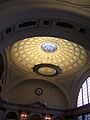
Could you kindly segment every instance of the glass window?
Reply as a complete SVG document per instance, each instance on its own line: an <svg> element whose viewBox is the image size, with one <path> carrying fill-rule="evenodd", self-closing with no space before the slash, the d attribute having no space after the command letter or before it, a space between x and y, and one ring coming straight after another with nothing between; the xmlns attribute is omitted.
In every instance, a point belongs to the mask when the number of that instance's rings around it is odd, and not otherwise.
<svg viewBox="0 0 90 120"><path fill-rule="evenodd" d="M89 114L85 114L85 120L90 120L90 112Z"/></svg>
<svg viewBox="0 0 90 120"><path fill-rule="evenodd" d="M87 80L88 85L88 89L89 97L89 104L90 102L90 76Z"/></svg>
<svg viewBox="0 0 90 120"><path fill-rule="evenodd" d="M82 120L83 119L82 115L81 115L77 117L77 120Z"/></svg>
<svg viewBox="0 0 90 120"><path fill-rule="evenodd" d="M90 103L90 77L88 77L86 81L85 79L85 81L81 87L79 93L77 101L77 107L79 107L87 104ZM87 120L87 119L86 118L86 120Z"/></svg>
<svg viewBox="0 0 90 120"><path fill-rule="evenodd" d="M77 104L78 108L80 106L82 106L82 87L79 92L79 94L78 99L79 97Z"/></svg>
<svg viewBox="0 0 90 120"><path fill-rule="evenodd" d="M86 114L80 115L77 117L77 120L90 120L90 113Z"/></svg>

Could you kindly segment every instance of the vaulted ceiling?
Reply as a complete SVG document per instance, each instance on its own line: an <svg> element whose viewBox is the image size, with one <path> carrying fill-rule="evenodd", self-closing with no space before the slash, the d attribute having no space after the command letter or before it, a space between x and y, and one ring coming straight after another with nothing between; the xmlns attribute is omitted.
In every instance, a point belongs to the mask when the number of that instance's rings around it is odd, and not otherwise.
<svg viewBox="0 0 90 120"><path fill-rule="evenodd" d="M0 82L2 88L1 95L2 100L9 102L23 104L31 105L32 106L37 104L38 102L42 104L44 103L50 108L66 109L76 107L77 98L79 90L81 85L84 81L90 74L90 35L89 37L90 31L90 1L88 0L46 0L16 0L12 0L5 1L2 0L0 6L1 11L0 12L0 44L1 56L3 56L4 66L0 68L2 72L4 67L3 75L1 78L1 84ZM2 57L0 61L2 64Z"/></svg>

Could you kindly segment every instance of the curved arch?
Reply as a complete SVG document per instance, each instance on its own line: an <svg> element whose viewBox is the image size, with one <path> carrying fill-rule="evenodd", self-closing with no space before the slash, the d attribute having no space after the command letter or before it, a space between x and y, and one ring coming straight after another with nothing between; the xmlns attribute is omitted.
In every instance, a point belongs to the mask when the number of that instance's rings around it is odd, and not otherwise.
<svg viewBox="0 0 90 120"><path fill-rule="evenodd" d="M41 120L42 119L40 115L36 114L33 114L30 118L30 120Z"/></svg>
<svg viewBox="0 0 90 120"><path fill-rule="evenodd" d="M81 33L79 33L79 28L78 28L74 31L75 26L76 28L76 23L80 25L79 27L81 28L81 26L85 27L85 31L88 28L90 23L89 24L88 13L84 10L82 10L78 8L75 8L71 6L63 7L64 5L60 3L59 5L58 2L52 3L54 2L43 2L45 3L24 1L22 3L21 1L19 2L13 2L6 4L4 11L2 6L0 17L0 25L2 29L0 33L1 33L1 36L4 36L1 41L2 41L0 45L0 50L2 50L9 45L21 39L23 39L27 37L40 36L48 36L61 37L72 41L82 45L83 46L88 49L90 49L88 42L89 42L88 35L85 34L84 38L83 38ZM66 27L61 28L57 25L60 23L60 20L64 20L65 22L64 26L69 26L72 22L73 30L65 28ZM21 30L21 28L19 28L19 25L24 23L28 21L32 21L28 23L31 24L35 24L30 27L25 28L24 26ZM51 23L49 25L45 25L42 23L46 20L47 20ZM71 18L73 18L73 21L71 21ZM34 22L34 23L32 22L33 20ZM85 42L82 41L85 40ZM53 23L51 22L54 21ZM8 17L7 15L8 13ZM42 15L42 19L41 17ZM82 26L81 24L82 22ZM78 30L78 34L77 32ZM23 3L24 2L24 5ZM81 35L78 35L79 34Z"/></svg>
<svg viewBox="0 0 90 120"><path fill-rule="evenodd" d="M7 92L9 93L9 92L11 93L7 95L8 100L15 103L20 102L22 104L31 104L32 106L33 102L36 103L39 101L42 103L43 101L46 102L44 101L48 102L49 107L55 108L54 107L58 108L60 105L63 110L65 108L63 107L68 108L69 108L69 102L67 97L65 93L64 95L63 92L59 87L52 83L48 81L35 79L33 80L25 80L22 82L16 85L11 89ZM43 94L39 96L35 94L35 92L36 88L41 88L43 90ZM56 96L54 99L54 95ZM29 90L30 92L30 93L28 92ZM22 102L21 100L22 97ZM52 103L55 102L54 104ZM11 90L12 92L10 92ZM17 98L17 100L15 99ZM52 101L51 99L52 97ZM60 102L61 100L61 104ZM13 88L13 91L12 90ZM33 94L30 94L31 93ZM17 97L16 96L17 94Z"/></svg>
<svg viewBox="0 0 90 120"><path fill-rule="evenodd" d="M1 81L4 70L4 62L2 54L0 52L0 79Z"/></svg>
<svg viewBox="0 0 90 120"><path fill-rule="evenodd" d="M16 113L12 111L13 112L8 112L5 117L6 120L9 119L13 119L17 120L17 114Z"/></svg>
<svg viewBox="0 0 90 120"><path fill-rule="evenodd" d="M0 53L0 79L1 83L0 88L0 93L2 93L2 87L4 80L4 67L5 69L4 61L2 53Z"/></svg>
<svg viewBox="0 0 90 120"><path fill-rule="evenodd" d="M43 78L37 78L35 77L31 79L27 78L26 80L24 79L22 79L14 83L13 86L12 85L9 89L8 87L8 91L10 91L16 87L17 86L21 84L31 80L35 80L46 81L46 82L54 85L62 91L62 92L65 96L68 102L68 108L72 107L71 106L71 103L69 94L68 93L68 89L65 89L65 88L64 84L60 81L55 80L57 81L53 80L51 81L50 79L46 79L42 77ZM66 91L67 91L67 92L66 93Z"/></svg>

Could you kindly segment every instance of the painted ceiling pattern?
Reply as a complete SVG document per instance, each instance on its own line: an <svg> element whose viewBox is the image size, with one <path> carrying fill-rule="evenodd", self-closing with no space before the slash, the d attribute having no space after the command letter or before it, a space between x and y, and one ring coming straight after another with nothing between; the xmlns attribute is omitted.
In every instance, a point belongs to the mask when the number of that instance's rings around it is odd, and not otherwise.
<svg viewBox="0 0 90 120"><path fill-rule="evenodd" d="M78 71L79 70L86 64L87 60L87 54L84 48L77 44L64 39L52 37L30 37L32 38L27 38L23 40L21 40L17 42L13 45L11 47L11 53L10 51L11 58L13 63L24 71L29 72L33 72L33 68L35 65L42 64L52 64L58 66L62 69L62 75L66 75L71 74ZM42 68L42 72L51 72L52 74L53 70L49 69L43 70ZM44 48L41 47L44 46ZM48 47L47 45L48 43Z"/></svg>

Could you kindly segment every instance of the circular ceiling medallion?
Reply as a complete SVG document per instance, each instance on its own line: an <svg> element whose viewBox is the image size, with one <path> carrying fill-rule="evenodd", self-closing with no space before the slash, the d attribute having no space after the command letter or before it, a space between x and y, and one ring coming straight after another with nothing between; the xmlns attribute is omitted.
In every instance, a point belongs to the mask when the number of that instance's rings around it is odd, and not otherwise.
<svg viewBox="0 0 90 120"><path fill-rule="evenodd" d="M41 96L43 94L43 90L40 88L36 88L35 93L36 95Z"/></svg>
<svg viewBox="0 0 90 120"><path fill-rule="evenodd" d="M55 76L61 73L62 70L57 66L50 64L37 64L39 65L35 65L33 69L34 71L35 72L39 74L40 75L46 76L49 77Z"/></svg>
<svg viewBox="0 0 90 120"><path fill-rule="evenodd" d="M89 6L90 6L90 0L63 0L66 2L78 5Z"/></svg>
<svg viewBox="0 0 90 120"><path fill-rule="evenodd" d="M44 50L46 52L53 52L57 50L57 47L56 43L52 42L44 42L44 44L43 42L41 46L42 50Z"/></svg>
<svg viewBox="0 0 90 120"><path fill-rule="evenodd" d="M11 51L11 58L14 63L20 68L25 71L31 73L29 72L33 72L33 69L35 65L42 64L51 64L57 66L62 69L62 73L61 76L66 75L68 75L78 71L86 64L87 60L87 54L84 48L77 44L64 39L53 37L30 37L32 38L27 38L23 40L21 40L17 42L13 45L12 44ZM54 75L56 71L51 67L44 68L47 66L43 66L45 67L38 69L38 72L44 74L45 70L46 72L46 74L50 75L50 74Z"/></svg>

